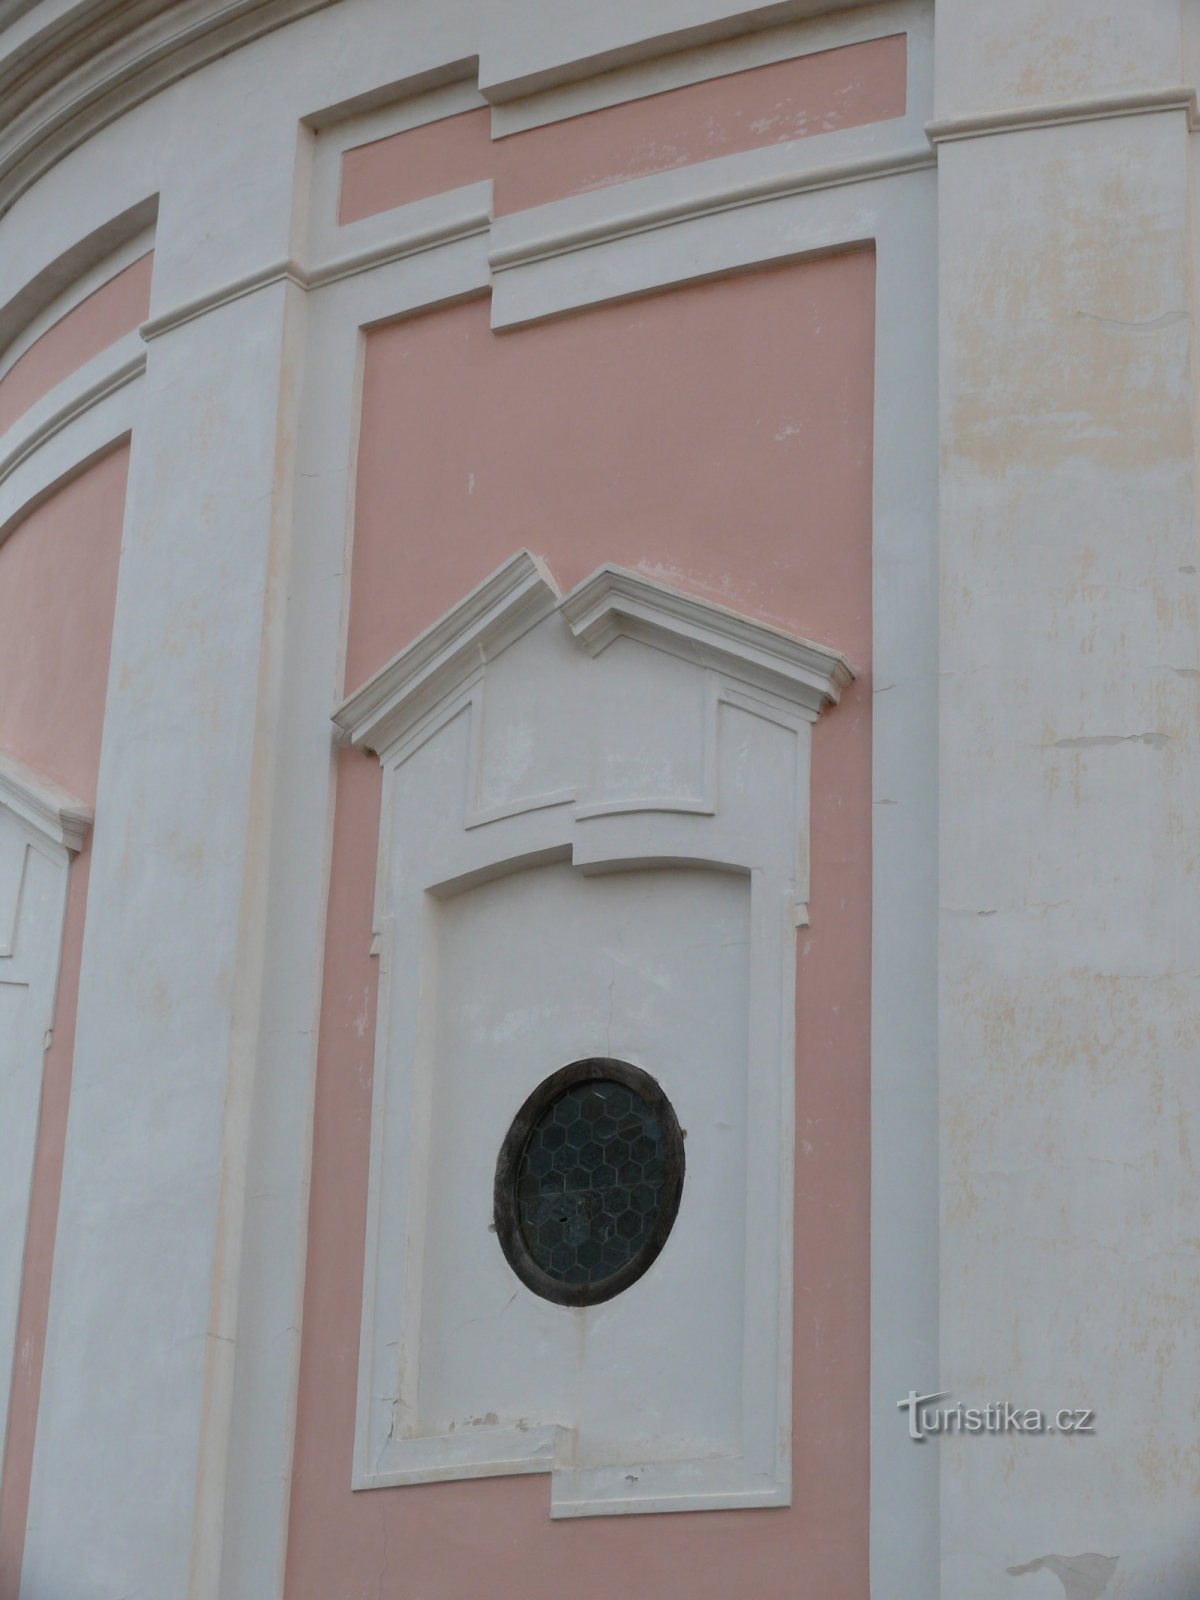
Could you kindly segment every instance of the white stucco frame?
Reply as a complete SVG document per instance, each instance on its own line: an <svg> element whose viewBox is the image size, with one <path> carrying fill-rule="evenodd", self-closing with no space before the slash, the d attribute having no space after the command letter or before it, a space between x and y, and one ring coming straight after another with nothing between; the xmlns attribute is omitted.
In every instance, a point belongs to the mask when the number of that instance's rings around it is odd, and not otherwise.
<svg viewBox="0 0 1200 1600"><path fill-rule="evenodd" d="M542 564L521 551L353 694L334 719L351 741L377 753L384 770L374 935L381 963L373 1089L372 1136L353 1484L360 1489L515 1472L552 1471L552 1517L777 1505L790 1502L795 1055L795 927L807 921L810 725L851 679L852 669L840 655L626 570L603 567L562 598ZM427 1196L434 1181L425 1129L434 1070L429 1017L434 936L428 899L552 859L568 859L583 872L682 863L744 874L749 880L750 935L745 1094L747 1151L744 1238L729 1263L733 1283L717 1298L740 1327L741 1397L735 1453L682 1459L612 1458L589 1468L572 1465L567 1430L545 1420L429 1432L419 1404ZM659 734L690 754L694 777L679 790L614 794L576 765L569 787L510 793L502 803L480 806L490 665L512 648L521 671L520 642L536 628L572 658L571 635L595 659L620 638L636 641L636 683L653 703L660 695L658 671L681 662L702 710L693 727L667 713ZM729 777L721 736L726 705L782 730L790 755L784 784L759 771L748 745L740 757L756 774L751 799ZM562 749L594 725L612 676L591 668L576 689L539 700L537 736ZM395 796L409 781L408 762L445 734L458 759L435 764L438 789L417 788L402 812ZM536 657L521 703L527 703L545 668ZM689 1328L654 1331L686 1348ZM465 714L471 731L465 739L450 732Z"/></svg>
<svg viewBox="0 0 1200 1600"><path fill-rule="evenodd" d="M54 1016L71 856L81 849L91 825L92 811L60 786L11 757L0 753L0 990L20 991L19 1025L0 1037L0 1085L4 1110L0 1122L0 1372L0 1455L3 1459L11 1394L8 1376L13 1373L22 1276L42 1088L44 1050L48 1047Z"/></svg>

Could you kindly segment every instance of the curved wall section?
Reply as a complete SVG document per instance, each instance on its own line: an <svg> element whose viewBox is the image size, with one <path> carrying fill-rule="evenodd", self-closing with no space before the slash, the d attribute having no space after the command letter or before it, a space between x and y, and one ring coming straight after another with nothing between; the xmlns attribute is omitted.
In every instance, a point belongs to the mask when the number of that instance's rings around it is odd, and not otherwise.
<svg viewBox="0 0 1200 1600"><path fill-rule="evenodd" d="M120 271L63 314L25 349L0 377L0 434L58 383L127 334L135 330L148 314L153 260L151 251Z"/></svg>
<svg viewBox="0 0 1200 1600"><path fill-rule="evenodd" d="M39 1084L0 1510L0 1599L326 1600L402 1586L440 1600L568 1587L583 1600L648 1586L665 1600L721 1600L737 1586L813 1600L863 1600L873 1564L928 1593L938 1508L930 1454L892 1452L890 1391L922 1368L937 1322L932 1139L935 326L932 0L616 0L606 7L269 0L0 4L0 747L95 808L95 830L70 868L55 1019L46 1054L24 1050L25 1081ZM662 1253L626 1295L585 1307L515 1303L487 1209L497 1141L528 1086L527 1038L547 1052L655 1060L686 1128L689 1198ZM918 1171L877 1138L885 1105ZM428 983L396 956L403 939L428 956ZM371 739L405 720L405 759Z"/></svg>
<svg viewBox="0 0 1200 1600"><path fill-rule="evenodd" d="M27 516L0 547L0 758L12 756L92 805L96 798L129 453L118 447ZM17 1596L23 1554L73 1060L76 1012L91 859L90 836L70 862L48 1037L43 1055L30 1150L22 1153L30 1179L20 1262L18 1311L11 1369L0 1380L10 1386L0 1485L0 1594Z"/></svg>

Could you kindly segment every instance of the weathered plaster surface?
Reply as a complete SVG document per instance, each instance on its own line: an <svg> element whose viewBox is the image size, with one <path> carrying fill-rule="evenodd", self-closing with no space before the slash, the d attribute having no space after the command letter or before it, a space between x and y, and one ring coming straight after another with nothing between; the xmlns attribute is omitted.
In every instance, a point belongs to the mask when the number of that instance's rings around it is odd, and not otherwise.
<svg viewBox="0 0 1200 1600"><path fill-rule="evenodd" d="M942 1387L968 1405L1008 1399L1027 1406L1096 1408L1096 1436L942 1439L944 1594L1007 1597L1010 1571L1039 1550L1108 1552L1121 1560L1113 1592L1136 1597L1193 1593L1198 1571L1193 1495L1200 1475L1191 1402L1200 1380L1195 1342L1184 1334L1200 1282L1194 1150L1200 1015L1192 951L1197 939L1197 783L1193 304L1187 238L1188 138L1180 113L997 135L942 147L940 163L942 498L941 896ZM1060 8L1082 80L1107 82L1097 57L1137 22L1143 33L1128 60L1145 64L1168 7L1148 4L1092 18L1089 6ZM1027 39L1031 74L1053 63Z"/></svg>
<svg viewBox="0 0 1200 1600"><path fill-rule="evenodd" d="M1003 6L980 6L976 0L937 0L937 113L939 117L1020 107L1106 95L1138 88L1160 88L1180 83L1183 70L1182 14L1191 8L1183 0L1144 0L1007 0Z"/></svg>

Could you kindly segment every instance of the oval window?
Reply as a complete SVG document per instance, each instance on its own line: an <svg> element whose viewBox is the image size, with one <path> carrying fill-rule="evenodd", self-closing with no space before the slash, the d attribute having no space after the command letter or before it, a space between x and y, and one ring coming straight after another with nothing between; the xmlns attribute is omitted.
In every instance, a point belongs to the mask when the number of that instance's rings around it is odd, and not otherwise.
<svg viewBox="0 0 1200 1600"><path fill-rule="evenodd" d="M497 1235L513 1271L536 1294L560 1304L583 1306L607 1300L631 1285L648 1269L663 1247L678 1212L684 1173L683 1137L674 1110L651 1075L625 1062L591 1057L560 1069L535 1090L518 1112L500 1150L495 1177L494 1214Z"/></svg>

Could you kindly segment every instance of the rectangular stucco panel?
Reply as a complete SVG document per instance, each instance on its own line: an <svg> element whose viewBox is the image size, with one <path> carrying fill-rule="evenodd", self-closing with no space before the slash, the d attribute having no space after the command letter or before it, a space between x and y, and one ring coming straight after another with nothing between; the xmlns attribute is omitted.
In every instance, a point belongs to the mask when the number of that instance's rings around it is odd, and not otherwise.
<svg viewBox="0 0 1200 1600"><path fill-rule="evenodd" d="M341 225L454 188L493 177L496 215L518 211L570 195L734 153L903 116L906 103L906 34L896 34L744 70L585 114L492 141L490 109L481 108L423 124L347 150L342 160L338 220Z"/></svg>

